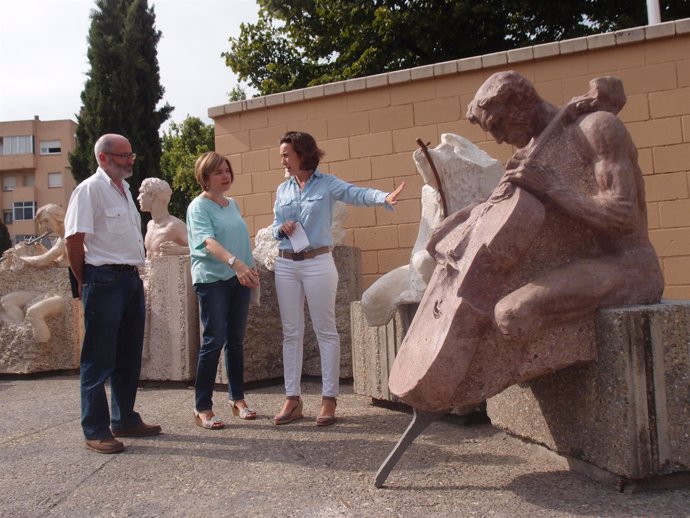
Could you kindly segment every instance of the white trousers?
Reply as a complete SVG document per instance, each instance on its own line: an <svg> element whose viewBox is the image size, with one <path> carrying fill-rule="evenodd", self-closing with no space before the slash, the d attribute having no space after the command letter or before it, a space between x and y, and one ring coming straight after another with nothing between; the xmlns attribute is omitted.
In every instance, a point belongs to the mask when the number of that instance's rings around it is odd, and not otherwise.
<svg viewBox="0 0 690 518"><path fill-rule="evenodd" d="M336 326L335 311L335 303L338 280L338 274L331 252L300 261L277 257L275 269L275 282L283 333L283 353L285 388L286 396L299 396L301 392L301 378L303 359L303 342L305 322L304 303L306 297L310 316L319 346L322 377L322 396L337 397L339 392L340 342Z"/></svg>

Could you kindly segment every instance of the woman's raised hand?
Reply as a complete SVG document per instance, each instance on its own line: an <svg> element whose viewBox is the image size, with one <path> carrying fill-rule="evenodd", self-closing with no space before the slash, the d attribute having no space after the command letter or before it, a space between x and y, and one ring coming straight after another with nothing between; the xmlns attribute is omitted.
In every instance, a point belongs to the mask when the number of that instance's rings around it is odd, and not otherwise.
<svg viewBox="0 0 690 518"><path fill-rule="evenodd" d="M397 198L400 193L401 193L405 185L405 184L404 180L394 191L390 192L386 198L385 197L385 202L390 205L395 205L397 202Z"/></svg>

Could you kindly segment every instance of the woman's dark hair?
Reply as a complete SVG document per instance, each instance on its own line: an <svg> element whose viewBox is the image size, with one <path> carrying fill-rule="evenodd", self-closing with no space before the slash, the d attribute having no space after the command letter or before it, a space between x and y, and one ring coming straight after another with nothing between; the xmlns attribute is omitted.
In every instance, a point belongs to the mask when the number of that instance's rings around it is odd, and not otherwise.
<svg viewBox="0 0 690 518"><path fill-rule="evenodd" d="M300 169L307 171L315 170L325 154L317 145L315 139L308 133L296 131L289 131L283 135L280 140L280 144L290 144L292 148L300 158Z"/></svg>

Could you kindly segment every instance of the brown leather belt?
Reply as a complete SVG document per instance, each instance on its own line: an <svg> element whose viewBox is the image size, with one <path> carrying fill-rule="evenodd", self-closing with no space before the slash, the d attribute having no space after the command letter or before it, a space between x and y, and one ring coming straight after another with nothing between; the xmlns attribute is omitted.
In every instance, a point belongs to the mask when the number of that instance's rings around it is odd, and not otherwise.
<svg viewBox="0 0 690 518"><path fill-rule="evenodd" d="M283 258L290 259L294 261L301 261L305 259L309 259L330 252L330 247L326 246L306 251L296 253L283 250L279 250L279 256Z"/></svg>

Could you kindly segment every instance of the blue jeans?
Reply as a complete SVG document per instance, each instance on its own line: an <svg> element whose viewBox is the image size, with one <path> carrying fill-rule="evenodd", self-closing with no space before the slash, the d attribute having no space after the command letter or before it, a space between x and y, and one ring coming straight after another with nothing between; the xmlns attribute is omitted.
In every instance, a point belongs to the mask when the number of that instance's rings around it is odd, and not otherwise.
<svg viewBox="0 0 690 518"><path fill-rule="evenodd" d="M114 269L106 265L95 267L88 264L85 268L82 290L85 330L80 363L81 421L85 439L102 439L112 437L110 427L122 429L137 426L143 421L134 408L141 365L145 317L145 309L143 285L137 272ZM112 414L109 411L105 383L110 378Z"/></svg>
<svg viewBox="0 0 690 518"><path fill-rule="evenodd" d="M195 407L197 411L212 409L212 393L215 382L221 350L225 347L225 357L229 397L232 401L244 399L244 358L243 349L249 305L250 289L239 284L237 279L234 275L230 280L207 283L198 283L194 286L200 306L200 317L203 328L202 342L198 358L198 364L195 383Z"/></svg>

